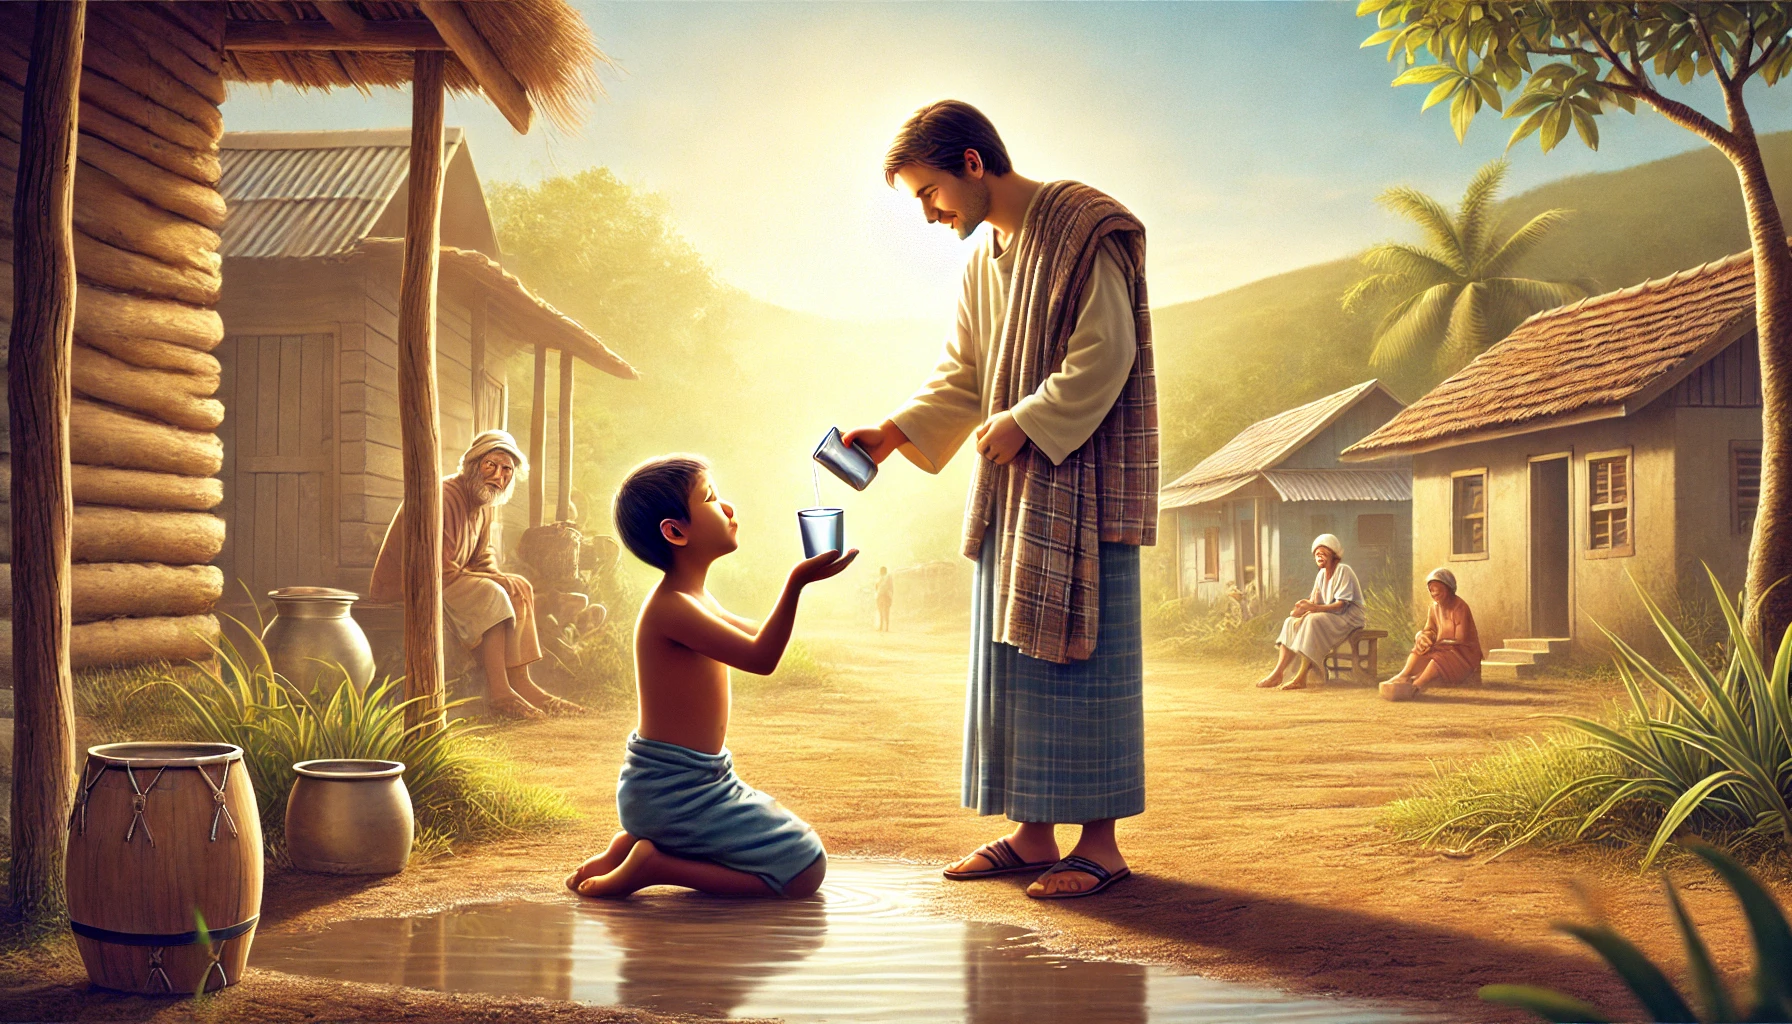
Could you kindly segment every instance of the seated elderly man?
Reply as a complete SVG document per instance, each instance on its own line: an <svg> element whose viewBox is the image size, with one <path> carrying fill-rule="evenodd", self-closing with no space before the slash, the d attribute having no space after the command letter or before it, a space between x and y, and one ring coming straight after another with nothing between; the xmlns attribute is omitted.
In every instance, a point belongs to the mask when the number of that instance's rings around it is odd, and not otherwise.
<svg viewBox="0 0 1792 1024"><path fill-rule="evenodd" d="M527 578L499 571L491 539L494 510L509 501L516 479L526 472L526 462L514 438L503 430L490 430L476 437L462 458L459 472L443 480L442 505L443 612L446 626L464 647L475 653L487 680L487 701L494 714L519 720L550 714L578 714L585 710L575 703L545 692L531 680L528 666L542 657L535 625L533 591ZM388 530L377 558L370 589L373 600L394 601L401 599L403 533L401 508Z"/></svg>

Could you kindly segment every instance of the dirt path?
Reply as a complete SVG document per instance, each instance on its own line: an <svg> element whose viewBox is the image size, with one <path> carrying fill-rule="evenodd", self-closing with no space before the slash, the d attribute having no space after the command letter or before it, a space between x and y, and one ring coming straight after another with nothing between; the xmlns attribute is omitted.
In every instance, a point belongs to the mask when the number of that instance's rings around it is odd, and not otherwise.
<svg viewBox="0 0 1792 1024"><path fill-rule="evenodd" d="M1392 999L1446 1009L1457 1020L1514 1020L1473 997L1482 983L1520 981L1551 985L1612 1008L1629 1007L1603 968L1572 941L1548 931L1550 920L1586 916L1572 886L1589 891L1612 921L1669 964L1680 961L1657 884L1621 864L1539 853L1515 853L1490 864L1448 858L1392 843L1372 825L1381 806L1430 774L1430 759L1477 757L1502 740L1540 731L1532 714L1596 710L1615 694L1610 686L1567 678L1452 692L1401 706L1377 700L1370 688L1335 684L1297 694L1248 689L1255 665L1154 657L1146 667L1148 811L1121 824L1120 837L1136 876L1100 899L1044 904L1024 898L1025 879L939 885L932 902L942 913L1032 927L1061 949L1162 963L1222 978L1265 983L1293 991ZM729 742L745 779L777 796L814 825L833 853L943 863L1006 830L1000 819L981 819L957 806L965 656L963 635L947 631L850 634L805 623L799 632L838 673L823 687L778 690L752 680L741 686ZM566 871L614 829L613 782L634 709L618 704L588 718L508 726L498 732L539 781L565 788L588 819L574 828L466 850L376 882L287 874L270 877L263 929L309 929L340 918L420 912L462 902L550 897ZM1739 916L1718 886L1695 883L1687 897L1720 962L1747 966L1746 936Z"/></svg>

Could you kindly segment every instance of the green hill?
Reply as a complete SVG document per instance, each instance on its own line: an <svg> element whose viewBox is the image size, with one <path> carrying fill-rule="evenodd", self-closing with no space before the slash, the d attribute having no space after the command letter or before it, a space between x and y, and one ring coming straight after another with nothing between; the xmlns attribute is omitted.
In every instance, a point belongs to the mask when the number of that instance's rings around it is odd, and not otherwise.
<svg viewBox="0 0 1792 1024"><path fill-rule="evenodd" d="M1154 310L1154 343L1157 349L1166 481L1183 472L1251 422L1377 375L1367 363L1372 316L1344 316L1338 298L1362 272L1354 259L1319 264L1271 277L1210 297ZM1600 291L1617 289L1746 249L1750 246L1739 188L1730 163L1708 146L1624 170L1563 178L1509 199L1501 207L1508 230L1547 208L1570 209L1575 214L1532 255L1520 271L1530 277L1588 280ZM1781 204L1792 200L1792 132L1763 137L1761 146ZM1382 375L1401 398L1412 400L1436 381L1433 374Z"/></svg>

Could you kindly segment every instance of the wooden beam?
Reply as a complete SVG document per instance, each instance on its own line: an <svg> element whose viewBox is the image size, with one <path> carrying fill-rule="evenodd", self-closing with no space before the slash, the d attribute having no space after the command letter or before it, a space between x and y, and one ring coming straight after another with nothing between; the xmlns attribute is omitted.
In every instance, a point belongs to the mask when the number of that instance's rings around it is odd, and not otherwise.
<svg viewBox="0 0 1792 1024"><path fill-rule="evenodd" d="M369 22L345 2L341 0L314 0L314 5L321 15L339 32L350 37L358 38L363 37Z"/></svg>
<svg viewBox="0 0 1792 1024"><path fill-rule="evenodd" d="M369 21L358 35L350 35L332 24L309 22L290 24L271 22L228 22L225 33L225 50L230 51L369 51L373 52L446 51L449 47L432 23L425 21Z"/></svg>
<svg viewBox="0 0 1792 1024"><path fill-rule="evenodd" d="M489 100L497 107L520 134L527 134L530 129L533 111L526 91L468 19L460 3L449 0L420 0L419 7L481 87Z"/></svg>
<svg viewBox="0 0 1792 1024"><path fill-rule="evenodd" d="M560 354L557 455L557 496L556 521L565 521L572 519L571 491L573 432L573 411L574 357L570 351L562 350Z"/></svg>
<svg viewBox="0 0 1792 1024"><path fill-rule="evenodd" d="M502 422L481 422L481 401L487 351L487 336L489 300L484 288L477 288L470 304L470 385L471 417L474 436L486 429L502 428Z"/></svg>
<svg viewBox="0 0 1792 1024"><path fill-rule="evenodd" d="M442 610L442 524L436 350L437 288L443 175L444 53L420 50L414 54L412 133L405 246L399 302L398 390L403 474L404 545L402 555L406 699L422 698L407 707L407 725L433 730L443 723Z"/></svg>
<svg viewBox="0 0 1792 1024"><path fill-rule="evenodd" d="M76 781L74 719L70 662L72 497L68 417L71 404L75 289L72 206L80 78L85 31L86 1L38 3L21 122L23 128L13 207L13 302L8 365L8 414L11 433L11 519L14 712L12 766L10 900L15 917L38 925L64 912L67 827Z"/></svg>
<svg viewBox="0 0 1792 1024"><path fill-rule="evenodd" d="M543 526L545 499L544 455L545 444L547 348L538 344L535 349L531 418L528 458L531 470L529 481L529 527Z"/></svg>

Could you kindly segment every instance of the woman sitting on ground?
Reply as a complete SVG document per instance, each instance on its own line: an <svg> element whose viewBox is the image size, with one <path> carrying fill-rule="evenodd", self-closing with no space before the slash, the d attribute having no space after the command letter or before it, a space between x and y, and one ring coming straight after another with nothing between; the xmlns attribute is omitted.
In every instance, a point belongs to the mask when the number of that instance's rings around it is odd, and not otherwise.
<svg viewBox="0 0 1792 1024"><path fill-rule="evenodd" d="M1479 669L1483 656L1473 615L1467 603L1456 594L1457 580L1448 568L1438 568L1428 575L1426 585L1433 602L1425 628L1416 634L1414 648L1401 672L1380 684L1380 695L1391 700L1402 700L1414 696L1435 685L1460 683L1468 679Z"/></svg>
<svg viewBox="0 0 1792 1024"><path fill-rule="evenodd" d="M1313 541L1312 551L1319 570L1311 596L1298 602L1285 622L1277 641L1279 656L1274 669L1254 685L1261 688L1278 687L1285 690L1304 689L1311 668L1323 665L1325 657L1347 637L1366 623L1361 587L1352 569L1342 562L1341 543L1335 535L1323 534ZM1288 682L1282 682L1283 673L1297 657L1301 661L1296 676Z"/></svg>

